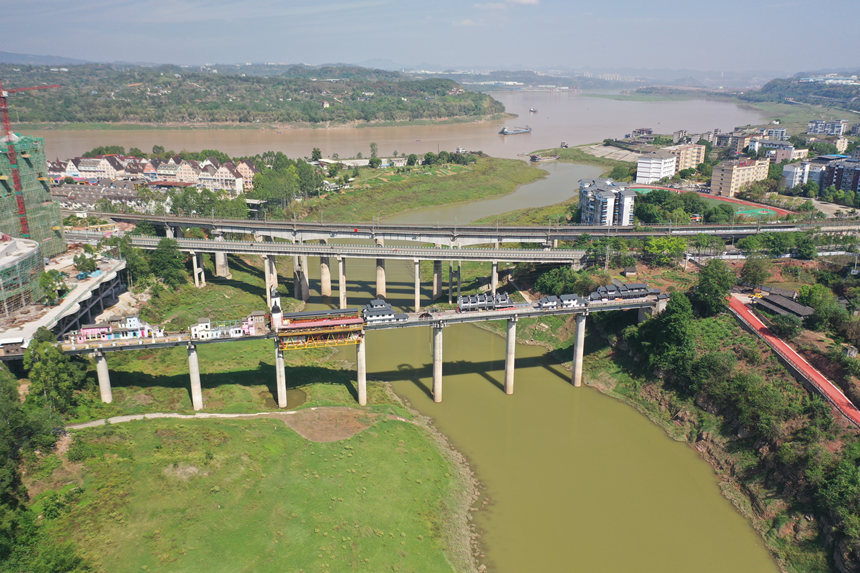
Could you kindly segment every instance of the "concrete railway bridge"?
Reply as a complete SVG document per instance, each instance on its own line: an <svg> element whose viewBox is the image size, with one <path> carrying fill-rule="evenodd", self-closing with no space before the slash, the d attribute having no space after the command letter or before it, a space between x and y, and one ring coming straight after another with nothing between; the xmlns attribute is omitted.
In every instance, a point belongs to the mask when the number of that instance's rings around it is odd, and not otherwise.
<svg viewBox="0 0 860 573"><path fill-rule="evenodd" d="M589 313L624 310L637 310L641 319L651 313L662 311L666 301L653 295L646 298L630 301L593 302L585 307L540 310L529 305L519 305L511 309L467 312L448 311L436 313L430 318L423 318L417 313L410 314L405 322L365 324L360 333L351 343L356 345L356 380L358 404L367 404L366 332L392 329L426 327L432 328L432 346L433 368L432 395L435 402L442 402L443 378L443 328L460 324L499 320L507 321L504 387L506 394L512 395L514 391L516 328L519 318L573 314L576 318L576 329L571 376L572 385L579 388L582 383L582 369L586 320ZM187 347L191 397L194 410L204 409L197 345L232 343L244 340L275 339L276 400L279 408L287 408L286 373L284 359L284 350L275 333L237 338L221 338L205 340L194 339L186 332L151 338L113 341L95 341L87 343L61 343L61 350L70 355L92 355L95 359L101 400L109 404L113 398L106 354L115 352L183 346Z"/></svg>
<svg viewBox="0 0 860 573"><path fill-rule="evenodd" d="M602 226L571 224L552 226L443 225L370 223L331 223L307 221L290 221L223 219L199 217L104 213L91 213L91 215L120 222L136 223L147 220L171 237L180 236L182 228L194 227L208 230L215 236L231 233L283 239L294 242L325 241L336 239L370 239L378 242L393 241L408 241L457 247L485 244L497 245L503 243L536 243L551 247L557 246L558 241L574 241L582 235L646 237L672 235L683 236L706 234L735 239L761 232L791 232L812 230L829 233L860 233L860 221L829 219L825 221L722 224L654 225L638 227Z"/></svg>

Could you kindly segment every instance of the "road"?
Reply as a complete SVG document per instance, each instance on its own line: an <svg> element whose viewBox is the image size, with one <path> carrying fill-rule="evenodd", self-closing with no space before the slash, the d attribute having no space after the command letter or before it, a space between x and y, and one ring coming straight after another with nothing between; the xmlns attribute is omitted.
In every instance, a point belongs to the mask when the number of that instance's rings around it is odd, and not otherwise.
<svg viewBox="0 0 860 573"><path fill-rule="evenodd" d="M758 334L774 351L799 369L816 389L848 419L860 428L860 411L833 382L829 380L810 364L791 347L773 334L753 312L736 296L730 296L730 306L740 318Z"/></svg>

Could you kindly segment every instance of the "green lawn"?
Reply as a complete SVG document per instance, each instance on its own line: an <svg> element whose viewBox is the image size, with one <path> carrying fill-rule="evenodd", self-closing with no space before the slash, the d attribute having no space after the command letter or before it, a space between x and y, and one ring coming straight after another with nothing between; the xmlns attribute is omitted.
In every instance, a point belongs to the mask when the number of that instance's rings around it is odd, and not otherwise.
<svg viewBox="0 0 860 573"><path fill-rule="evenodd" d="M162 420L131 423L76 431L70 454L84 461L78 471L80 488L60 497L67 499L55 517L45 519L48 529L78 545L82 554L99 571L453 571L446 549L448 500L459 487L457 473L420 428L409 423L383 419L348 440L316 444L303 438L278 419L246 420ZM36 499L36 509L41 510L45 497L57 497L49 490ZM47 480L40 485L52 485L65 492L72 488Z"/></svg>
<svg viewBox="0 0 860 573"><path fill-rule="evenodd" d="M518 187L546 176L546 171L535 168L520 160L489 158L480 158L477 163L467 166L454 165L436 166L414 166L410 172L397 174L393 169L379 170L363 169L359 178L352 184L353 188L308 202L306 216L309 220L338 221L368 221L392 216L417 208L471 201L511 193Z"/></svg>

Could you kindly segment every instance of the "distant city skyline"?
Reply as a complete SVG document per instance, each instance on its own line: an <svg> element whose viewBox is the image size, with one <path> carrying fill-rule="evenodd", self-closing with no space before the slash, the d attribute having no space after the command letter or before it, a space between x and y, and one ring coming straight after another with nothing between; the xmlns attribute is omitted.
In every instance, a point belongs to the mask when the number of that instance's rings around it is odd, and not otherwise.
<svg viewBox="0 0 860 573"><path fill-rule="evenodd" d="M823 19L848 23L860 21L860 3L855 0L821 0L812 4L801 0L726 0L718 4L670 0L587 2L580 0L492 0L467 3L441 0L432 3L386 0L319 0L313 3L269 0L248 3L220 0L153 0L143 4L129 0L95 1L32 0L4 5L0 29L7 52L54 55L100 62L124 61L188 65L278 62L307 64L388 62L407 67L505 69L561 68L568 69L679 69L709 71L762 72L784 75L821 68L860 67L860 37L848 29L816 40L805 23ZM818 46L816 50L803 49L810 41Z"/></svg>

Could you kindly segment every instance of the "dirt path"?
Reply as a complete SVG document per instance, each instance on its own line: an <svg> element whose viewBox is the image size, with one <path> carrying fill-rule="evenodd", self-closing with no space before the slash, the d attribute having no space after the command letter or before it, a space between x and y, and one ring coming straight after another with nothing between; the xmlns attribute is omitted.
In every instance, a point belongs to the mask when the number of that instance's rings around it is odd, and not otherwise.
<svg viewBox="0 0 860 573"><path fill-rule="evenodd" d="M380 417L378 413L347 407L315 407L300 410L251 413L252 414L239 414L199 413L189 415L174 413L154 413L118 416L77 424L71 424L66 427L67 430L75 430L134 421L162 419L233 419L274 418L282 421L306 439L316 442L330 442L348 439L376 423Z"/></svg>

